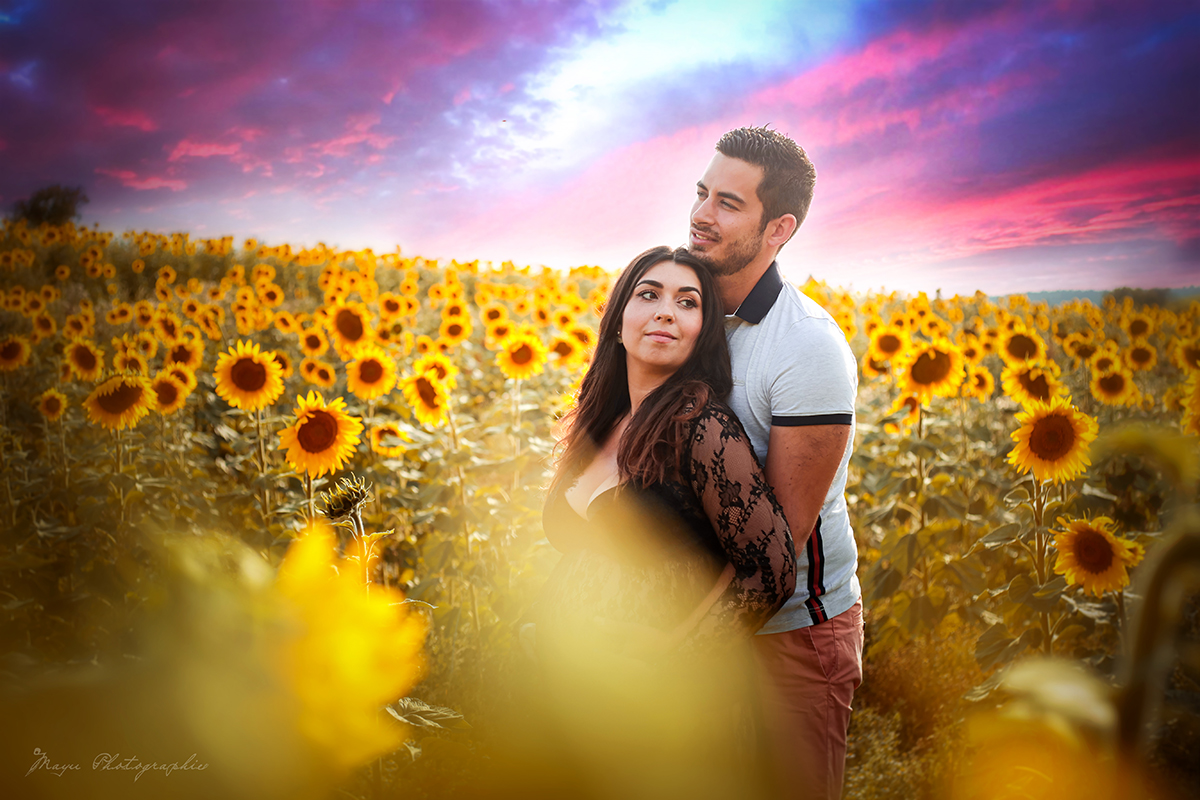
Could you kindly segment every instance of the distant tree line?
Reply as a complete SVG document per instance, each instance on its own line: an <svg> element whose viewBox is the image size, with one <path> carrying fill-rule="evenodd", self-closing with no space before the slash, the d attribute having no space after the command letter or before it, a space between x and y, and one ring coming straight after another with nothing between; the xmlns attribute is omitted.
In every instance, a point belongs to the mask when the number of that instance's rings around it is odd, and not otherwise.
<svg viewBox="0 0 1200 800"><path fill-rule="evenodd" d="M45 223L53 225L60 225L81 216L80 207L90 201L84 193L82 187L67 187L57 184L40 189L27 198L16 201L12 206L11 217L15 220L24 219L31 227Z"/></svg>

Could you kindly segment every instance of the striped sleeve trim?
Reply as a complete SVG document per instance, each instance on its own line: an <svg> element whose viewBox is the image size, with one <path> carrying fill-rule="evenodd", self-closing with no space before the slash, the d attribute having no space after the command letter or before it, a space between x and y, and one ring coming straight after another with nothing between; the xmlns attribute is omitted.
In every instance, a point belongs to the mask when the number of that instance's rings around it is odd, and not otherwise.
<svg viewBox="0 0 1200 800"><path fill-rule="evenodd" d="M850 425L852 421L852 413L834 413L830 414L807 415L801 416L772 416L771 425L782 427L793 427L819 425Z"/></svg>

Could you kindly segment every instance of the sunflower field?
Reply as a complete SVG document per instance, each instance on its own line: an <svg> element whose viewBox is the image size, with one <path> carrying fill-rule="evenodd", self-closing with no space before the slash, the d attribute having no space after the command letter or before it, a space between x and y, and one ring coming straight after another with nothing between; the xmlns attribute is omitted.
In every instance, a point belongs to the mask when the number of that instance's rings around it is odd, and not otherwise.
<svg viewBox="0 0 1200 800"><path fill-rule="evenodd" d="M613 274L586 266L563 272L386 254L129 232L5 222L0 240L0 493L4 701L8 720L0 762L29 797L128 797L133 785L104 774L28 774L36 757L88 762L98 748L159 762L195 756L188 775L138 774L150 796L361 797L526 796L553 791L502 757L539 691L525 623L557 555L541 534L541 500L553 466L554 431L586 367ZM836 318L861 363L857 432L848 490L868 622L864 681L851 725L847 797L1180 797L1200 788L1200 612L1197 607L1200 398L1200 300L1164 308L1123 298L1049 306L1019 297L854 294L811 281L801 288Z"/></svg>

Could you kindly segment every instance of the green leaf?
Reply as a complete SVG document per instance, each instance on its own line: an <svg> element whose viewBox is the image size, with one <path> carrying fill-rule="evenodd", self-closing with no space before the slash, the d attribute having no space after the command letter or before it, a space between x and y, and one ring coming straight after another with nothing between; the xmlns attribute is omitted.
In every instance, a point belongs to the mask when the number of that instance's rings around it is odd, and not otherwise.
<svg viewBox="0 0 1200 800"><path fill-rule="evenodd" d="M993 549L997 547L1011 543L1017 539L1021 530L1021 525L1018 523L1008 523L995 529L980 539L978 543L989 549Z"/></svg>
<svg viewBox="0 0 1200 800"><path fill-rule="evenodd" d="M877 576L871 596L873 600L885 599L895 593L899 588L903 579L903 575L895 568L889 567L881 571Z"/></svg>

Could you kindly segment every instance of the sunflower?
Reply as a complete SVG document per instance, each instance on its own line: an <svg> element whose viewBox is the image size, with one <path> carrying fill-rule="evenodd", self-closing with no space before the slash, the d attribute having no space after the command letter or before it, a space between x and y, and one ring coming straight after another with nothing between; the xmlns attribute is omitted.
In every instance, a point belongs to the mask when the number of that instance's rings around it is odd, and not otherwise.
<svg viewBox="0 0 1200 800"><path fill-rule="evenodd" d="M861 368L864 376L868 378L874 378L883 375L890 374L892 364L888 361L881 361L871 358L869 352L863 358L860 363Z"/></svg>
<svg viewBox="0 0 1200 800"><path fill-rule="evenodd" d="M1138 390L1132 378L1132 374L1120 366L1111 371L1105 372L1094 372L1090 384L1091 394L1098 400L1107 405L1116 406L1127 406L1135 403L1138 395Z"/></svg>
<svg viewBox="0 0 1200 800"><path fill-rule="evenodd" d="M33 326L36 334L43 338L53 335L57 330L57 323L49 313L44 311L33 317Z"/></svg>
<svg viewBox="0 0 1200 800"><path fill-rule="evenodd" d="M1082 586L1086 591L1099 598L1105 591L1117 591L1129 584L1128 568L1135 566L1143 559L1144 551L1141 545L1118 538L1112 530L1114 523L1110 518L1102 516L1089 521L1084 519L1069 520L1059 517L1057 521L1064 529L1054 531L1057 554L1054 572L1065 576L1069 584Z"/></svg>
<svg viewBox="0 0 1200 800"><path fill-rule="evenodd" d="M1092 340L1090 333L1076 332L1067 335L1062 344L1064 350L1072 357L1075 368L1078 368L1089 360L1097 351L1098 347Z"/></svg>
<svg viewBox="0 0 1200 800"><path fill-rule="evenodd" d="M140 328L148 328L153 323L156 312L155 305L146 300L142 300L133 305L134 319Z"/></svg>
<svg viewBox="0 0 1200 800"><path fill-rule="evenodd" d="M83 402L90 421L112 430L121 430L127 427L132 428L145 416L149 413L154 397L149 380L141 375L119 375L109 379L95 388Z"/></svg>
<svg viewBox="0 0 1200 800"><path fill-rule="evenodd" d="M281 378L286 380L294 374L294 367L290 357L284 350L273 350L268 352L275 360L279 365L281 369Z"/></svg>
<svg viewBox="0 0 1200 800"><path fill-rule="evenodd" d="M118 302L110 311L106 313L105 318L110 325L118 325L128 323L133 317L132 307L128 303Z"/></svg>
<svg viewBox="0 0 1200 800"><path fill-rule="evenodd" d="M458 344L467 339L472 331L470 320L464 317L447 317L442 320L439 330L439 338L453 346Z"/></svg>
<svg viewBox="0 0 1200 800"><path fill-rule="evenodd" d="M425 425L436 426L445 421L448 413L448 393L446 389L436 377L436 372L430 370L423 373L418 373L404 379L401 384L402 393L411 406L418 421Z"/></svg>
<svg viewBox="0 0 1200 800"><path fill-rule="evenodd" d="M1187 381L1184 388L1181 403L1183 407L1183 417L1181 424L1184 434L1200 434L1200 376L1192 375Z"/></svg>
<svg viewBox="0 0 1200 800"><path fill-rule="evenodd" d="M149 371L148 361L133 348L115 353L113 359L113 371L147 376Z"/></svg>
<svg viewBox="0 0 1200 800"><path fill-rule="evenodd" d="M904 416L900 418L898 423L885 423L885 431L889 433L898 433L905 427L916 423L920 414L921 400L916 394L902 394L892 405L886 416L892 416L903 410Z"/></svg>
<svg viewBox="0 0 1200 800"><path fill-rule="evenodd" d="M328 341L323 331L315 327L300 332L299 337L301 351L307 356L315 358L320 356L326 352L329 346Z"/></svg>
<svg viewBox="0 0 1200 800"><path fill-rule="evenodd" d="M38 410L47 422L55 422L59 420L67 407L67 398L62 392L54 388L49 388L38 397Z"/></svg>
<svg viewBox="0 0 1200 800"><path fill-rule="evenodd" d="M428 371L434 371L436 380L448 391L452 391L457 385L457 377L459 370L445 354L430 352L419 358L414 362L413 367L414 374L423 374Z"/></svg>
<svg viewBox="0 0 1200 800"><path fill-rule="evenodd" d="M150 387L154 395L153 408L163 416L169 416L182 408L185 404L190 391L186 383L169 370L162 370L151 380Z"/></svg>
<svg viewBox="0 0 1200 800"><path fill-rule="evenodd" d="M368 343L374 338L369 319L369 312L364 304L356 302L339 302L330 309L328 325L334 340L335 347L344 360L352 356L355 348Z"/></svg>
<svg viewBox="0 0 1200 800"><path fill-rule="evenodd" d="M1065 395L1067 390L1059 379L1059 370L1054 362L1043 363L1027 362L1010 362L1003 370L1001 377L1004 392L1010 397L1023 405L1027 405L1032 402L1048 402L1054 397Z"/></svg>
<svg viewBox="0 0 1200 800"><path fill-rule="evenodd" d="M267 352L261 352L258 344L241 340L219 357L214 372L217 394L233 406L244 410L255 411L273 404L283 391L282 370L277 361Z"/></svg>
<svg viewBox="0 0 1200 800"><path fill-rule="evenodd" d="M1075 478L1091 463L1088 454L1089 444L1096 438L1098 427L1095 419L1077 410L1065 398L1055 397L1048 403L1033 402L1022 412L1015 415L1020 428L1011 434L1016 446L1008 454L1007 461L1024 471L1032 471L1037 480L1061 482Z"/></svg>
<svg viewBox="0 0 1200 800"><path fill-rule="evenodd" d="M582 363L586 357L584 350L576 339L568 335L556 336L548 350L548 355L554 357L559 366L572 367Z"/></svg>
<svg viewBox="0 0 1200 800"><path fill-rule="evenodd" d="M982 402L986 402L991 399L995 389L995 380L989 368L977 365L972 365L967 368L967 377L962 386L961 391L963 397L973 397Z"/></svg>
<svg viewBox="0 0 1200 800"><path fill-rule="evenodd" d="M901 354L910 346L910 339L905 330L889 325L879 327L871 334L868 357L877 361L889 361Z"/></svg>
<svg viewBox="0 0 1200 800"><path fill-rule="evenodd" d="M20 335L11 335L0 342L0 371L13 371L24 365L29 361L32 349L29 339Z"/></svg>
<svg viewBox="0 0 1200 800"><path fill-rule="evenodd" d="M164 355L164 361L167 366L181 364L194 372L199 369L203 361L204 347L202 343L184 340L180 340L169 346Z"/></svg>
<svg viewBox="0 0 1200 800"><path fill-rule="evenodd" d="M1172 352L1174 363L1182 372L1194 374L1200 373L1200 338L1182 338L1177 341Z"/></svg>
<svg viewBox="0 0 1200 800"><path fill-rule="evenodd" d="M1154 318L1148 314L1140 312L1133 312L1121 317L1120 326L1128 335L1130 339L1137 340L1147 338L1154 332L1155 326Z"/></svg>
<svg viewBox="0 0 1200 800"><path fill-rule="evenodd" d="M488 325L505 320L508 316L508 311L506 307L500 303L496 302L492 302L483 306L480 312L480 316L485 325Z"/></svg>
<svg viewBox="0 0 1200 800"><path fill-rule="evenodd" d="M1031 361L1035 362L1044 360L1047 352L1045 343L1041 336L1034 331L1019 326L1002 334L999 350L1002 359L1009 365L1013 365Z"/></svg>
<svg viewBox="0 0 1200 800"><path fill-rule="evenodd" d="M332 366L325 362L311 357L306 357L301 363L301 374L305 381L323 388L332 388L336 382L336 372Z"/></svg>
<svg viewBox="0 0 1200 800"><path fill-rule="evenodd" d="M501 371L506 377L518 380L530 378L541 373L544 369L547 359L547 349L538 337L530 334L515 334L506 340L497 355L496 362Z"/></svg>
<svg viewBox="0 0 1200 800"><path fill-rule="evenodd" d="M897 371L900 378L903 391L917 395L923 402L935 396L953 396L964 379L963 359L957 347L945 340L938 340L926 345L916 345L900 358Z"/></svg>
<svg viewBox="0 0 1200 800"><path fill-rule="evenodd" d="M172 344L179 340L182 324L178 316L168 306L160 306L156 312L152 325L157 336L165 344Z"/></svg>
<svg viewBox="0 0 1200 800"><path fill-rule="evenodd" d="M64 359L74 377L82 381L93 381L98 380L104 369L104 352L88 339L75 339L68 343L64 350Z"/></svg>
<svg viewBox="0 0 1200 800"><path fill-rule="evenodd" d="M307 472L312 478L337 471L354 453L363 425L359 418L346 414L344 400L340 397L327 404L322 396L313 390L305 397L299 398L295 410L296 422L280 432L280 449L286 449L286 460L296 472Z"/></svg>
<svg viewBox="0 0 1200 800"><path fill-rule="evenodd" d="M1149 370L1157 364L1157 350L1147 342L1135 340L1125 351L1123 355L1126 365L1132 370L1138 371Z"/></svg>
<svg viewBox="0 0 1200 800"><path fill-rule="evenodd" d="M969 365L978 365L983 359L986 354L977 336L973 334L966 333L961 335L958 343L960 351L965 361Z"/></svg>
<svg viewBox="0 0 1200 800"><path fill-rule="evenodd" d="M385 395L395 387L397 375L394 362L380 346L371 344L362 347L357 350L357 359L347 366L347 388L361 399L369 401Z"/></svg>
<svg viewBox="0 0 1200 800"><path fill-rule="evenodd" d="M386 458L394 458L402 456L406 449L402 444L393 445L388 443L393 440L404 442L411 442L411 438L399 428L398 424L389 422L374 426L370 432L370 439L372 450Z"/></svg>
<svg viewBox="0 0 1200 800"><path fill-rule="evenodd" d="M156 338L150 333L146 331L142 331L135 335L132 340L132 345L134 349L147 359L152 359L158 353L158 343Z"/></svg>
<svg viewBox="0 0 1200 800"><path fill-rule="evenodd" d="M172 375L181 381L185 386L188 393L193 392L198 383L194 371L181 364L173 364L165 367L164 371Z"/></svg>

